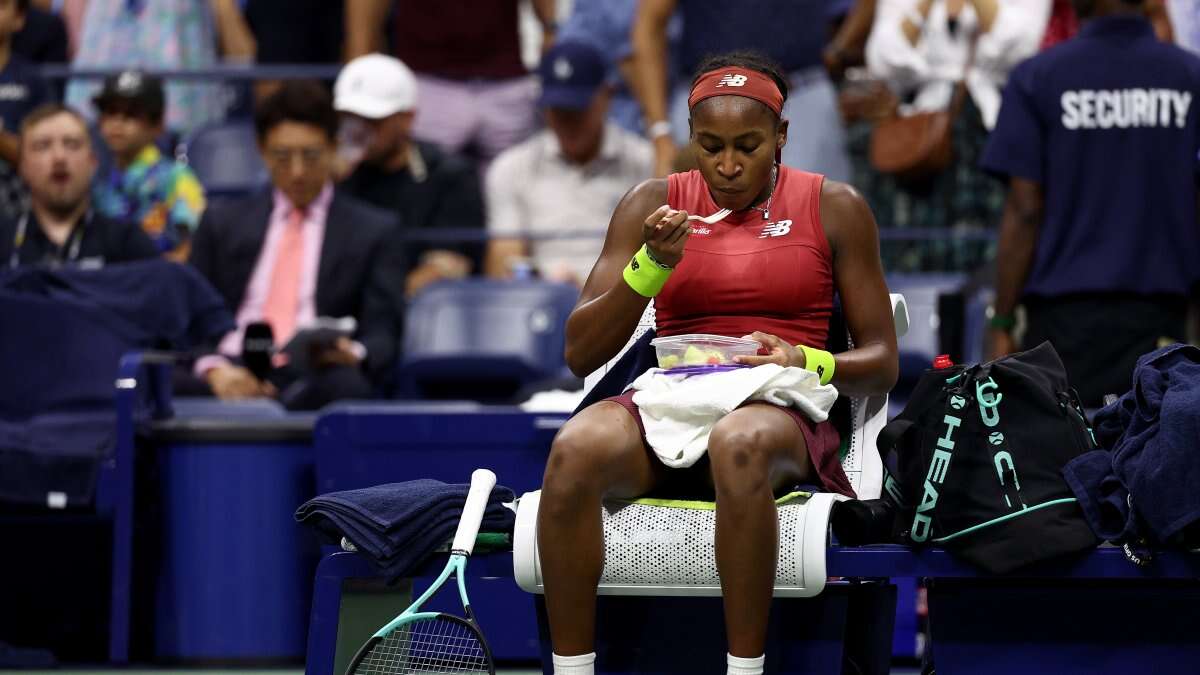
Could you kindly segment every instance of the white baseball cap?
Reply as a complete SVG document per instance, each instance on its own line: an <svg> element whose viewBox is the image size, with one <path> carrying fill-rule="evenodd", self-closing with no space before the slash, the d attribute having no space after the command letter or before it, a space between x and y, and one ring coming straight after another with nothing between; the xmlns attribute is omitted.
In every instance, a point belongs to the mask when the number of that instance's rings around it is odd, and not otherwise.
<svg viewBox="0 0 1200 675"><path fill-rule="evenodd" d="M382 54L374 53L359 57L347 63L338 75L334 88L334 106L336 110L355 114L370 119L380 119L396 113L415 110L417 99L417 83L413 72L400 60Z"/></svg>

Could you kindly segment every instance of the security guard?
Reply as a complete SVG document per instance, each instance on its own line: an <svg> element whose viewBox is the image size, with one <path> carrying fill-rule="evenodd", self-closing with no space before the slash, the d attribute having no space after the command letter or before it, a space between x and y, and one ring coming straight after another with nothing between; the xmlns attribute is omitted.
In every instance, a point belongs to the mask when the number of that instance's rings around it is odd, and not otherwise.
<svg viewBox="0 0 1200 675"><path fill-rule="evenodd" d="M1200 287L1200 227L1196 221L1200 139L1200 59L1184 50L1156 40L1150 23L1142 17L1144 0L1072 0L1084 24L1078 36L1024 62L1011 73L997 123L981 161L984 168L1009 179L1009 192L1000 234L996 299L989 316L995 355L1014 351L1015 310L1020 301L1027 311L1026 349L1049 339L1064 359L1070 378L1087 406L1100 406L1104 394L1127 392L1136 359L1162 342L1185 340L1188 300Z"/></svg>

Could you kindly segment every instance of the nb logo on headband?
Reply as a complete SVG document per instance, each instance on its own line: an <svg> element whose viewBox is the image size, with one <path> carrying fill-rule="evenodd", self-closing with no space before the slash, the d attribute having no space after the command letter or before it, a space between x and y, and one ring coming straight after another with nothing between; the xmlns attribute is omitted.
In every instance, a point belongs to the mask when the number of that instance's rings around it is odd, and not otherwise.
<svg viewBox="0 0 1200 675"><path fill-rule="evenodd" d="M747 76L739 74L726 74L721 79L716 86L719 87L727 86L734 87L741 87L745 85L747 81Z"/></svg>

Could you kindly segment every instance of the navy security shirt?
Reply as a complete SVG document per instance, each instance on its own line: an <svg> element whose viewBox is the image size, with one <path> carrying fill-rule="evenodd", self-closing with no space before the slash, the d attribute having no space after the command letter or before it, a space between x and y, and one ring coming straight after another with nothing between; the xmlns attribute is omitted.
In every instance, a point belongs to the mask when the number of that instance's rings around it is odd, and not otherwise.
<svg viewBox="0 0 1200 675"><path fill-rule="evenodd" d="M1156 41L1150 23L1138 17L1106 17L1087 22L1078 36L1022 63L1010 74L999 115L982 160L983 168L998 174L1032 180L1042 185L1045 197L1044 214L1025 296L1050 296L1086 292L1113 292L1183 294L1200 279L1200 227L1197 223L1197 179L1200 172L1200 60L1182 49Z"/></svg>

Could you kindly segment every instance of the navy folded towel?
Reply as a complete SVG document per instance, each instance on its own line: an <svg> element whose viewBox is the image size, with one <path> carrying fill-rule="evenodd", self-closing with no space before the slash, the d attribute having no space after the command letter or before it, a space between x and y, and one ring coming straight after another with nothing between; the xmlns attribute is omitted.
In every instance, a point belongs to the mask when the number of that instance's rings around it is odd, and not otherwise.
<svg viewBox="0 0 1200 675"><path fill-rule="evenodd" d="M406 575L422 563L431 553L451 539L457 527L470 484L449 484L434 480L422 479L320 495L302 505L295 513L296 520L312 527L336 542L343 536L374 562L383 574L390 579ZM480 530L486 532L512 532L515 516L502 502L511 502L516 498L511 489L497 485L491 493Z"/></svg>
<svg viewBox="0 0 1200 675"><path fill-rule="evenodd" d="M1200 371L1200 348L1178 344L1141 356L1133 375L1133 388L1114 403L1099 411L1094 418L1094 434L1102 450L1081 455L1065 467L1063 472L1097 535L1118 543L1128 543L1143 538L1158 544L1181 544L1190 548L1200 543L1200 492L1195 488L1200 482Z"/></svg>

